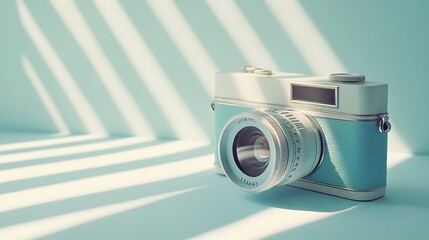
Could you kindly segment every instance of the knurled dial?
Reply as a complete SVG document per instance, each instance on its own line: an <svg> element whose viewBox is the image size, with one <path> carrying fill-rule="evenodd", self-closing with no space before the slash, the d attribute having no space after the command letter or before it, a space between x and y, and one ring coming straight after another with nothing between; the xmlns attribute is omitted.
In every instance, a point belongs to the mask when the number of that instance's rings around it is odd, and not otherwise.
<svg viewBox="0 0 429 240"><path fill-rule="evenodd" d="M329 78L332 81L338 82L353 83L360 83L365 81L365 75L349 73L334 73L330 75Z"/></svg>
<svg viewBox="0 0 429 240"><path fill-rule="evenodd" d="M282 181L276 184L280 185L287 184L307 175L318 165L320 158L322 144L320 135L321 131L319 127L310 116L298 111L293 111L276 110L270 111L270 115L274 118L281 129L284 137L284 142L280 144L288 147L287 156L281 156L284 158L288 158L280 161L280 168L283 169L285 175L281 176ZM280 142L282 142L281 137L279 137Z"/></svg>

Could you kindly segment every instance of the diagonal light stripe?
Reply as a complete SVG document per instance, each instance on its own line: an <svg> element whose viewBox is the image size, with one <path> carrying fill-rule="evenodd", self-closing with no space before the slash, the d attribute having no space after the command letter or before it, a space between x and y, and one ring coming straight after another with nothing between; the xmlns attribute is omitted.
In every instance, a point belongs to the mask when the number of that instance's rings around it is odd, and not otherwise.
<svg viewBox="0 0 429 240"><path fill-rule="evenodd" d="M166 75L157 61L153 53L139 34L136 28L118 1L115 0L109 1L93 0L96 6L107 24L116 38L129 59L134 68L141 78L145 85L153 96L160 109L167 118L167 120L179 139L191 139L209 141L208 137L194 117L194 113L191 112Z"/></svg>
<svg viewBox="0 0 429 240"><path fill-rule="evenodd" d="M286 1L278 0L268 0L266 3L273 14L283 28L283 29L289 36L294 44L301 53L315 74L320 75L327 75L334 72L344 72L345 68L331 49L329 45L300 4L298 0L290 0Z"/></svg>
<svg viewBox="0 0 429 240"><path fill-rule="evenodd" d="M24 71L27 75L30 81L38 95L51 118L60 134L68 134L71 132L66 125L64 120L61 115L53 100L50 96L36 72L33 66L25 56L22 56L21 59L23 65Z"/></svg>
<svg viewBox="0 0 429 240"><path fill-rule="evenodd" d="M73 0L65 0L61 1L51 0L52 4L67 27L88 58L117 107L117 108L123 117L134 135L149 137L154 137L155 134L148 124L148 122L126 88L112 65L102 50L93 33L90 29Z"/></svg>
<svg viewBox="0 0 429 240"><path fill-rule="evenodd" d="M252 64L260 67L264 67L276 70L280 69L275 60L270 56L269 52L265 47L263 43L246 19L234 1L228 1L208 0L207 3L210 7L217 18L241 52L245 57L249 64Z"/></svg>
<svg viewBox="0 0 429 240"><path fill-rule="evenodd" d="M342 211L332 212L316 212L284 209L270 208L251 215L243 219L222 227L215 229L194 237L191 239L228 239L234 236L234 239L263 239L284 231L323 219L353 209L354 207ZM281 221L281 219L285 219L285 215L289 221ZM251 229L251 231L243 231L243 229ZM289 220L293 219L293 221Z"/></svg>
<svg viewBox="0 0 429 240"><path fill-rule="evenodd" d="M82 170L86 170L131 162L139 161L164 156L176 154L180 154L180 152L188 151L203 146L202 144L191 143L183 141L176 141L172 142L161 143L154 146L114 153L102 154L96 156L79 158L72 160L51 163L5 170L1 171L0 178L0 183L4 183L14 181L39 177L70 172ZM61 150L50 150L53 151L63 152Z"/></svg>
<svg viewBox="0 0 429 240"><path fill-rule="evenodd" d="M81 120L89 133L94 134L106 134L104 127L98 117L81 91L70 73L40 29L22 0L17 0L17 4L19 15L25 30L30 37L40 54L53 74Z"/></svg>
<svg viewBox="0 0 429 240"><path fill-rule="evenodd" d="M301 5L299 1L295 0L281 1L283 0L269 0L265 2L284 30L290 37L294 44L301 53L314 73L318 75L327 75L336 72L347 72L347 70L318 29ZM394 127L389 134L391 139L395 141L389 141L389 152L410 152L410 151L402 138L398 133Z"/></svg>
<svg viewBox="0 0 429 240"><path fill-rule="evenodd" d="M211 170L213 166L209 163L213 158L212 154L202 156L176 162L160 164L155 166L126 171L78 180L25 190L0 195L0 212L10 211L18 209L77 197L109 191L167 180L182 177L204 171Z"/></svg>
<svg viewBox="0 0 429 240"><path fill-rule="evenodd" d="M57 148L53 148L42 150L38 150L19 153L6 154L1 156L0 160L0 164L21 162L28 161L35 159L48 158L64 156L74 154L79 154L91 152L95 151L106 150L113 148L129 146L129 145L147 142L149 141L149 139L139 138L122 138L103 142L95 143L80 145Z"/></svg>
<svg viewBox="0 0 429 240"><path fill-rule="evenodd" d="M391 131L387 134L389 134L388 149L389 152L400 153L406 153L411 154L411 151L406 143L403 138L398 131L397 128L393 127ZM392 124L394 126L395 126L393 122Z"/></svg>
<svg viewBox="0 0 429 240"><path fill-rule="evenodd" d="M387 168L389 169L393 168L407 160L411 159L413 156L413 155L407 148L405 151L401 152L393 152L389 151L388 154Z"/></svg>
<svg viewBox="0 0 429 240"><path fill-rule="evenodd" d="M218 68L199 40L175 5L174 1L170 0L152 0L147 2L150 7L162 24L170 38L175 44L182 55L187 61L198 78L202 83L210 97L214 95L213 85L213 73L218 70Z"/></svg>
<svg viewBox="0 0 429 240"><path fill-rule="evenodd" d="M0 229L0 235L2 239L36 239L80 225L91 222L117 214L134 209L183 194L196 190L201 187L192 188L160 194L133 200L117 203L95 208L79 211L61 215L38 220L6 227Z"/></svg>
<svg viewBox="0 0 429 240"><path fill-rule="evenodd" d="M74 143L76 143L84 141L106 138L105 136L89 135L78 135L74 136L60 137L55 137L51 139L47 139L35 140L21 142L4 144L0 144L0 152L18 150L27 150L33 148L40 147L53 146L61 144Z"/></svg>

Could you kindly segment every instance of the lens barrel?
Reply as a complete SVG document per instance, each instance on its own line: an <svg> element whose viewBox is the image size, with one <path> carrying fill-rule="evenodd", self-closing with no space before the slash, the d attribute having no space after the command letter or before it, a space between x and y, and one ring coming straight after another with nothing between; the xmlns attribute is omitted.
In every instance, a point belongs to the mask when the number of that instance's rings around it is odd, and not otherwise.
<svg viewBox="0 0 429 240"><path fill-rule="evenodd" d="M254 110L236 115L224 127L219 140L218 148L221 164L228 178L245 191L254 192L264 191L278 185L288 184L308 175L318 167L323 158L324 146L324 140L322 131L314 118L300 111L270 110Z"/></svg>

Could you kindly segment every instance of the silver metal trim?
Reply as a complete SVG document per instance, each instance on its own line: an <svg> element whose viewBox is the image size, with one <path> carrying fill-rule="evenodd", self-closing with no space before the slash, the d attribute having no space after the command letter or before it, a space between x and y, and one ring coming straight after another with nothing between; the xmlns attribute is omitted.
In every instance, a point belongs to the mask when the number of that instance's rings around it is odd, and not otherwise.
<svg viewBox="0 0 429 240"><path fill-rule="evenodd" d="M235 162L236 161L226 161L229 154L231 154L231 151L221 151L221 149L230 149L226 144L230 140L229 136L235 136L242 128L243 124L246 126L254 126L261 130L269 142L270 146L274 146L270 153L273 158L281 155L281 159L289 159L282 154L289 154L288 148L283 147L288 144L283 138L277 138L279 132L282 131L278 125L274 124L266 124L268 120L274 121L274 119L266 118L267 114L259 111L253 111L258 114L246 116L250 114L246 113L244 117L240 114L235 116L226 123L220 135L217 149L220 162L227 177L241 189L248 192L257 192L266 190L277 185L287 168L286 163L274 161L275 162L270 162L267 168L261 175L254 177L250 177L239 169ZM252 119L255 121L236 121L239 119ZM255 183L255 185L249 185L247 182Z"/></svg>
<svg viewBox="0 0 429 240"><path fill-rule="evenodd" d="M353 200L360 201L367 201L374 200L381 197L385 195L385 190L386 186L382 186L377 188L364 190L360 190L348 188L341 187L313 181L305 179L301 179L287 185L291 186L305 189L322 193L340 197Z"/></svg>
<svg viewBox="0 0 429 240"><path fill-rule="evenodd" d="M318 133L318 135L320 138L321 144L321 155L317 165L315 167L307 176L310 175L318 170L318 169L324 161L325 157L326 147L326 139L321 127L320 126L317 122L318 121L312 121L313 126L314 124L314 129L317 129Z"/></svg>
<svg viewBox="0 0 429 240"><path fill-rule="evenodd" d="M339 87L334 85L323 85L312 83L292 82L289 84L291 85L290 90L290 102L297 103L302 103L329 107L338 108L338 102L339 102L338 98L339 96L338 91ZM330 89L335 90L335 105L326 104L308 101L302 100L295 100L294 97L293 90L293 86L304 86L308 87L319 88Z"/></svg>
<svg viewBox="0 0 429 240"><path fill-rule="evenodd" d="M391 128L391 123L389 122L389 118L387 114L383 114L379 116L378 121L379 126L378 127L379 132L383 133L387 133L390 132Z"/></svg>
<svg viewBox="0 0 429 240"><path fill-rule="evenodd" d="M215 109L215 101L213 100L210 105L211 112L212 110L214 113Z"/></svg>
<svg viewBox="0 0 429 240"><path fill-rule="evenodd" d="M286 185L290 186L304 189L335 196L357 201L368 201L377 199L385 195L386 186L379 187L374 189L362 190L358 190L349 188L345 188L313 181L308 180L304 179L301 179L294 182ZM221 165L214 164L214 169L217 174L225 176L225 173Z"/></svg>
<svg viewBox="0 0 429 240"><path fill-rule="evenodd" d="M317 162L313 168L313 170L306 176L310 175L316 171L321 165L323 161L325 156L326 146L326 140L323 132L320 126L317 122L318 121L311 120L313 121L309 121L312 126L313 124L313 129L316 130L318 137L319 135L320 141L320 152L321 152L319 160ZM311 119L311 116L307 116L310 117ZM280 124L279 122L278 124Z"/></svg>
<svg viewBox="0 0 429 240"><path fill-rule="evenodd" d="M243 68L243 72L246 73L253 73L256 71L254 70L258 70L262 69L262 68L254 66L244 66Z"/></svg>
<svg viewBox="0 0 429 240"><path fill-rule="evenodd" d="M309 175L317 169L321 164L324 158L325 150L325 141L322 129L314 118L300 111L264 111L255 110L239 114L229 120L225 125L220 135L217 149L220 162L227 177L239 187L243 190L249 192L256 192L263 191L278 185L284 185L295 181ZM233 140L242 129L250 126L258 128L265 136L270 146L270 160L266 169L258 175L250 175L244 171L237 162L236 157L233 153Z"/></svg>
<svg viewBox="0 0 429 240"><path fill-rule="evenodd" d="M329 78L331 81L347 83L361 83L365 82L365 75L352 73L332 73L334 74L330 74Z"/></svg>
<svg viewBox="0 0 429 240"><path fill-rule="evenodd" d="M344 113L333 112L329 111L317 110L302 107L298 108L295 108L282 105L274 104L263 103L250 101L245 101L237 99L215 97L214 100L219 103L236 106L243 106L255 108L273 108L289 110L298 110L310 114L311 116L329 118L361 122L374 121L378 120L380 115L388 115L388 113L382 113L370 115L360 115Z"/></svg>
<svg viewBox="0 0 429 240"><path fill-rule="evenodd" d="M261 75L272 75L272 71L268 69L256 69L254 72L254 74Z"/></svg>

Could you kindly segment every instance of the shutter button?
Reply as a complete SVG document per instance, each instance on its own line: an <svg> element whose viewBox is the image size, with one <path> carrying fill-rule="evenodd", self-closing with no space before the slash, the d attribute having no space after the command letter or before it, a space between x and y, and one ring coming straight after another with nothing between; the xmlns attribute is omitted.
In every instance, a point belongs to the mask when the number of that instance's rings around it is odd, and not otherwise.
<svg viewBox="0 0 429 240"><path fill-rule="evenodd" d="M361 83L365 81L365 75L358 74L344 73L334 73L329 76L329 78L331 81L348 83Z"/></svg>

